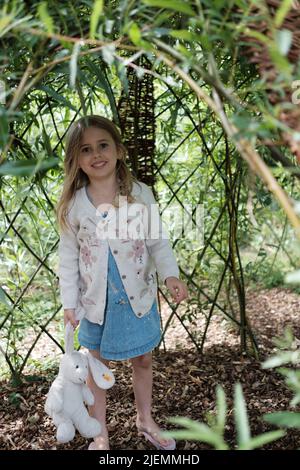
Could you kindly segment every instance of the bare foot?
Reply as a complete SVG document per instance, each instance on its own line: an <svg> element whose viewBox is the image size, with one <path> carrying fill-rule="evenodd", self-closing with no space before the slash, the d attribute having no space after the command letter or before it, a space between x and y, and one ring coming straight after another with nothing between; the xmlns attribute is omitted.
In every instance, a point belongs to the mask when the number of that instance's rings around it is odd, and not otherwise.
<svg viewBox="0 0 300 470"><path fill-rule="evenodd" d="M88 450L110 450L109 447L109 441L107 429L103 429L101 435L98 436L93 439L95 440L91 442L88 448Z"/></svg>
<svg viewBox="0 0 300 470"><path fill-rule="evenodd" d="M161 445L161 446L166 447L172 444L174 441L173 439L169 439L163 438L160 435L162 431L159 427L155 422L152 417L146 420L142 420L138 417L137 416L136 423L137 428L140 432L145 431L152 436L155 441Z"/></svg>

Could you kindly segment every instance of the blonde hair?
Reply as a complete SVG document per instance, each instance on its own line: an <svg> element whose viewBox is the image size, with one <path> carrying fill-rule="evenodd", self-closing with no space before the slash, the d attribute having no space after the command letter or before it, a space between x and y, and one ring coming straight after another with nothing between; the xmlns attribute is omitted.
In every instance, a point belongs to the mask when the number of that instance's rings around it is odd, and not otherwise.
<svg viewBox="0 0 300 470"><path fill-rule="evenodd" d="M100 128L109 132L115 143L118 150L120 150L121 157L118 158L116 165L116 171L119 187L113 205L118 208L118 198L119 194L127 197L128 203L132 203L135 199L131 194L134 181L139 181L131 172L127 166L126 162L127 150L121 140L121 136L118 129L112 121L104 117L96 115L89 115L81 118L74 122L69 129L66 138L66 144L64 164L64 169L65 177L62 192L56 207L55 212L59 229L62 230L68 229L68 221L66 216L68 211L69 204L75 194L77 189L79 189L87 184L89 180L87 176L78 165L79 153L80 146L84 132L87 128L94 127Z"/></svg>

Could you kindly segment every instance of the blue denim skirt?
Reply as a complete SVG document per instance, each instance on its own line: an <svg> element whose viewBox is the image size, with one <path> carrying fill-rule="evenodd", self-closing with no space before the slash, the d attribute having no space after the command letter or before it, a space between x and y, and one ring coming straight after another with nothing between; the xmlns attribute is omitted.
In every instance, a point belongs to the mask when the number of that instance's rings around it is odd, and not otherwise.
<svg viewBox="0 0 300 470"><path fill-rule="evenodd" d="M157 301L155 298L150 310L142 317L137 317L133 311L125 290L114 258L109 247L106 303L104 315L104 321L102 325L91 322L84 317L80 322L78 340L81 345L91 350L99 350L101 357L108 360L124 360L144 354L153 350L158 344L161 338L160 318L157 306Z"/></svg>

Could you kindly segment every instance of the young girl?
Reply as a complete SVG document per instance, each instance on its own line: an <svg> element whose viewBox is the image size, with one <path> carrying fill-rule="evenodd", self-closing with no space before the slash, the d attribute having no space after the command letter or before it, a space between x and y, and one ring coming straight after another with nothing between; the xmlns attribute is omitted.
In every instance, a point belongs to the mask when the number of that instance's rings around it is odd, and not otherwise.
<svg viewBox="0 0 300 470"><path fill-rule="evenodd" d="M65 325L69 320L75 329L80 322L78 338L81 345L87 348L97 358L107 365L109 360L130 360L133 368L133 386L137 411L136 424L139 434L144 436L158 449L175 449L175 440L162 438L160 429L153 419L151 412L152 390L152 351L158 344L161 338L160 319L157 307L157 287L156 272L167 287L175 301L179 303L188 296L186 285L179 278L179 270L168 239L162 227L157 205L150 187L136 179L125 164L126 151L117 128L111 121L101 116L91 115L80 119L72 124L67 137L65 161L65 179L61 196L57 208L57 217L60 229L59 256L59 284L64 313ZM90 414L101 422L102 431L89 446L90 450L109 449L108 434L106 424L106 392L98 388L89 374L88 383L96 401L89 409ZM138 208L144 224L135 224L134 213L129 208ZM158 213L159 229L154 236L151 228ZM124 233L124 227L139 235L143 226L142 236L131 237ZM116 226L116 213L120 223Z"/></svg>

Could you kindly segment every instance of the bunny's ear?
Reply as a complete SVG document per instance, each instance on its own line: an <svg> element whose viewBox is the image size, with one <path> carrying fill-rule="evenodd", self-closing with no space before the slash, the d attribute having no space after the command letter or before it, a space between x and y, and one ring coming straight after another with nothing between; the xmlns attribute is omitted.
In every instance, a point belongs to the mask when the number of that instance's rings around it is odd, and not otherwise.
<svg viewBox="0 0 300 470"><path fill-rule="evenodd" d="M114 384L115 383L115 379L113 374L111 370L100 361L94 357L89 353L87 353L87 356L90 370L92 375L95 382L98 386L99 387L103 389L107 389L111 388Z"/></svg>
<svg viewBox="0 0 300 470"><path fill-rule="evenodd" d="M74 351L74 330L70 322L68 322L65 327L65 353L68 354L72 354Z"/></svg>

